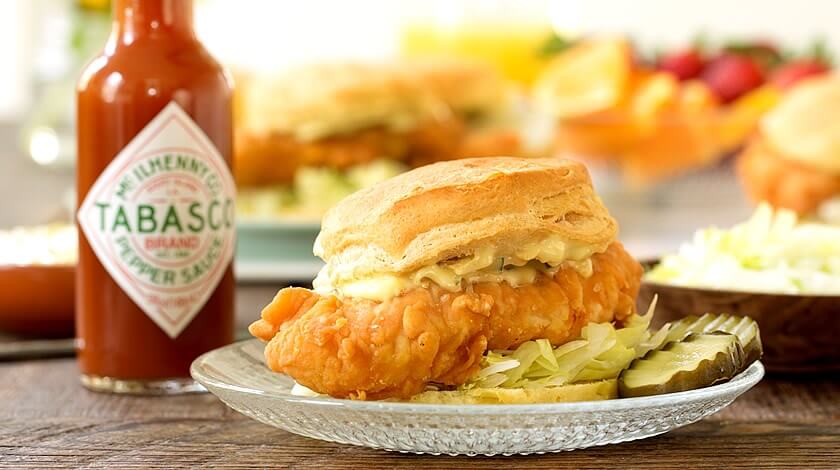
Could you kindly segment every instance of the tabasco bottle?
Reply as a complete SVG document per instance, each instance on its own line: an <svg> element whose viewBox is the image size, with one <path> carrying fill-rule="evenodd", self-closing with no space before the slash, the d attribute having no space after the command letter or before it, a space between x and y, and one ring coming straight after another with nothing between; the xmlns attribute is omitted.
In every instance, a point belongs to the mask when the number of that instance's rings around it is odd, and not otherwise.
<svg viewBox="0 0 840 470"><path fill-rule="evenodd" d="M129 393L179 393L200 388L189 378L189 365L197 355L233 341L234 285L232 262L235 241L234 210L235 187L231 174L232 137L231 82L223 68L208 54L193 31L192 0L115 0L113 4L113 29L102 53L87 66L78 84L77 224L80 230L76 314L79 361L82 383L92 390Z"/></svg>

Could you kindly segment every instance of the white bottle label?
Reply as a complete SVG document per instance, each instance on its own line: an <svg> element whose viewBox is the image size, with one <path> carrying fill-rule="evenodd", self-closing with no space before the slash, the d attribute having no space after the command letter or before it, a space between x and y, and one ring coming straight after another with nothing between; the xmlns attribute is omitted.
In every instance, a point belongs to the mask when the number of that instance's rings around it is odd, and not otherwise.
<svg viewBox="0 0 840 470"><path fill-rule="evenodd" d="M202 308L221 280L234 254L235 238L234 205L236 191L233 178L222 156L208 137L174 101L168 104L112 161L90 189L77 214L78 222L95 254L113 279L147 316L172 338L177 337Z"/></svg>

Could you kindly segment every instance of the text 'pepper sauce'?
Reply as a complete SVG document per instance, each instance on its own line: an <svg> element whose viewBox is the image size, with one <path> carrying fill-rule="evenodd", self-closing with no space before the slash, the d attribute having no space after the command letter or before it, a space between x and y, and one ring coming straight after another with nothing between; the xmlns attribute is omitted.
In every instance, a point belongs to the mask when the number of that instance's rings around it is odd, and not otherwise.
<svg viewBox="0 0 840 470"><path fill-rule="evenodd" d="M233 341L234 287L232 264L235 241L234 209L235 189L231 171L232 139L231 81L225 71L206 51L193 32L192 0L115 0L113 30L102 53L87 66L78 84L78 151L77 174L79 242L76 317L79 362L83 385L95 390L134 393L176 393L198 389L189 377L189 365L200 354Z"/></svg>

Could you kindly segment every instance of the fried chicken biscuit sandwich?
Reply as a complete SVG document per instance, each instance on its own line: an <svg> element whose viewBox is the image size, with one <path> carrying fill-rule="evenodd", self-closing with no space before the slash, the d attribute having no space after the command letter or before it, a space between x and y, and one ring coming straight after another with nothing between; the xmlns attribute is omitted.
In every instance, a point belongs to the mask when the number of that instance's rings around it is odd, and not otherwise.
<svg viewBox="0 0 840 470"><path fill-rule="evenodd" d="M495 350L509 350L532 340L548 341L553 348L580 338L581 330L591 323L619 323L633 315L642 269L616 240L617 225L595 193L585 167L577 162L549 159L523 159L499 157L442 162L418 168L351 195L327 213L313 251L327 262L314 283L315 289L287 288L280 291L249 329L253 335L266 341L265 358L270 369L287 374L312 391L341 398L369 399L409 399L431 388L444 392L461 386L475 376L485 355ZM528 401L556 401L564 398L522 390Z"/></svg>
<svg viewBox="0 0 840 470"><path fill-rule="evenodd" d="M508 83L492 68L479 64L438 60L424 62L386 63L330 63L302 66L278 75L265 74L245 81L239 100L236 149L237 182L243 187L291 184L300 168L329 168L342 171L378 160L395 161L410 167L456 158L495 155L518 151L518 135L509 130L488 131L484 124L505 113L500 104L507 103Z"/></svg>
<svg viewBox="0 0 840 470"><path fill-rule="evenodd" d="M760 123L759 131L740 155L737 162L738 175L748 195L756 202L765 201L774 206L793 210L801 215L810 216L815 215L827 221L840 222L840 75L827 75L807 79L796 85L773 110L766 114Z"/></svg>

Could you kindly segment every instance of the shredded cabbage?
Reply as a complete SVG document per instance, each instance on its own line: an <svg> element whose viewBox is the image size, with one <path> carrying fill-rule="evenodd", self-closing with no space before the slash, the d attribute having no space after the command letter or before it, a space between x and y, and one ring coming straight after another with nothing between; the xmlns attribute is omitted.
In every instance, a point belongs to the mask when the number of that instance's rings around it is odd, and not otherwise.
<svg viewBox="0 0 840 470"><path fill-rule="evenodd" d="M0 264L5 265L71 265L77 262L77 233L74 225L59 223L46 225L29 227L16 227L9 230L0 230Z"/></svg>
<svg viewBox="0 0 840 470"><path fill-rule="evenodd" d="M840 294L840 226L798 220L794 212L782 209L775 211L768 205L762 204L748 221L728 229L709 228L696 233L692 242L682 245L677 254L665 256L659 264L645 276L651 281L684 286L756 292L800 294Z"/></svg>
<svg viewBox="0 0 840 470"><path fill-rule="evenodd" d="M297 170L292 184L240 190L237 200L237 215L244 220L272 220L280 217L314 220L318 221L328 209L345 197L360 189L363 189L405 171L405 166L399 162L383 159L349 168L345 173L329 167L302 167Z"/></svg>
<svg viewBox="0 0 840 470"><path fill-rule="evenodd" d="M648 329L656 304L655 298L645 315L635 315L625 321L623 327L617 328L612 323L590 323L583 328L580 338L553 348L547 339L539 339L525 342L514 350L504 351L489 351L482 360L479 372L459 389L466 390L480 388L534 388L616 378L634 359L643 355L649 350L660 347L668 335L668 324L653 334Z"/></svg>

